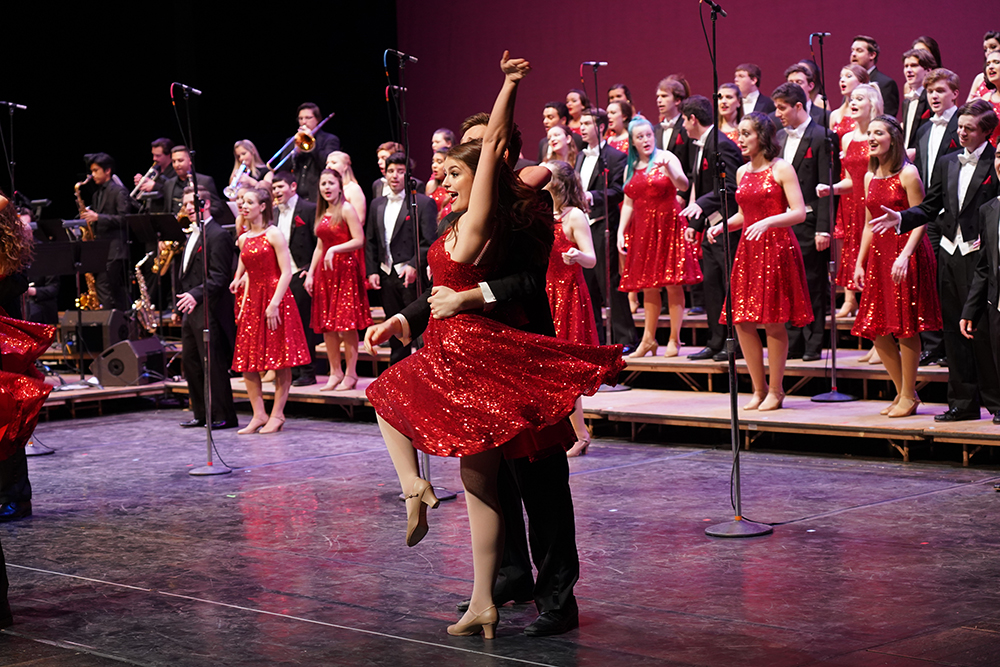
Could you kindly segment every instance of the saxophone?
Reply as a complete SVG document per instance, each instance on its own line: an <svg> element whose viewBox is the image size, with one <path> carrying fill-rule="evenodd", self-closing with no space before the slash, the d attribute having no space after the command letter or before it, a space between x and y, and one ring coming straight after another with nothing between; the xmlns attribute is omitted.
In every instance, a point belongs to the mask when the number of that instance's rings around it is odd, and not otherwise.
<svg viewBox="0 0 1000 667"><path fill-rule="evenodd" d="M87 286L87 292L81 295L76 301L77 307L82 310L100 310L102 307L100 303L96 288L96 283L94 275L90 273L86 273L85 278ZM81 187L92 180L92 176L88 175L86 179L74 185L75 198L80 216L87 210L80 193ZM89 221L82 230L81 241L92 241L95 237L94 231Z"/></svg>
<svg viewBox="0 0 1000 667"><path fill-rule="evenodd" d="M151 304L145 280L141 270L142 266L154 252L150 252L139 262L134 267L135 274L140 293L140 298L133 303L133 309L139 322L148 333L155 334L158 324L156 314Z"/></svg>
<svg viewBox="0 0 1000 667"><path fill-rule="evenodd" d="M159 252L152 265L152 272L156 275L163 276L170 264L175 254L181 249L182 243L174 241L163 242L163 248ZM185 233L191 233L193 226L186 212L182 209L177 216L178 223L186 224Z"/></svg>

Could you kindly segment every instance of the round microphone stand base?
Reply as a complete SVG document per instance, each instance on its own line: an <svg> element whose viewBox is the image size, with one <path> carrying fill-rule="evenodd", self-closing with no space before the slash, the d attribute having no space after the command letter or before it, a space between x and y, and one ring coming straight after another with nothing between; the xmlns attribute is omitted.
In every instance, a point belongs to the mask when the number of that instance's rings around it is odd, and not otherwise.
<svg viewBox="0 0 1000 667"><path fill-rule="evenodd" d="M25 447L25 456L40 456L54 454L56 450L53 449L42 444L35 435L32 435Z"/></svg>
<svg viewBox="0 0 1000 667"><path fill-rule="evenodd" d="M835 390L819 394L810 398L814 402L832 403L839 402L848 402L858 400L858 397L849 394L845 394Z"/></svg>
<svg viewBox="0 0 1000 667"><path fill-rule="evenodd" d="M735 538L759 536L773 533L773 527L768 525L754 522L746 520L741 517L736 517L733 521L717 524L709 527L704 531L708 536L724 538Z"/></svg>
<svg viewBox="0 0 1000 667"><path fill-rule="evenodd" d="M628 391L632 389L629 385L620 384L613 386L602 383L597 391L601 393L610 392L615 392Z"/></svg>
<svg viewBox="0 0 1000 667"><path fill-rule="evenodd" d="M220 464L211 464L211 463L205 466L189 470L187 474L194 476L206 476L221 475L230 473L234 470L224 465Z"/></svg>

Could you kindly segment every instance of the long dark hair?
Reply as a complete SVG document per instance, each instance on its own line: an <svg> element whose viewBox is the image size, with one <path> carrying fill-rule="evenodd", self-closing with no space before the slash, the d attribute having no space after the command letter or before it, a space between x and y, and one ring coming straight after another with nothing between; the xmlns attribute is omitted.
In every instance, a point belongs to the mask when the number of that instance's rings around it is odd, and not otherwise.
<svg viewBox="0 0 1000 667"><path fill-rule="evenodd" d="M322 195L318 195L314 226L319 224L325 214L329 211L333 223L340 222L343 218L343 213L342 208L345 201L345 197L343 189L343 177L337 170L326 168L321 171L319 181L325 175L331 175L338 183L340 187L340 196L338 201L332 204L326 201Z"/></svg>
<svg viewBox="0 0 1000 667"><path fill-rule="evenodd" d="M781 148L776 139L776 130L774 124L768 116L760 112L754 111L744 116L741 122L747 121L752 124L757 135L760 149L767 160L773 160L781 154Z"/></svg>

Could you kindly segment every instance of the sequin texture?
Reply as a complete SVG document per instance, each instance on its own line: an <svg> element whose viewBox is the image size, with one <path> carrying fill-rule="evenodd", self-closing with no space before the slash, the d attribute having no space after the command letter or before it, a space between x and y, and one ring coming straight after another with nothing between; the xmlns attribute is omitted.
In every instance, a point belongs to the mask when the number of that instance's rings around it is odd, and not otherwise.
<svg viewBox="0 0 1000 667"><path fill-rule="evenodd" d="M0 460L4 460L15 453L15 448L24 446L34 430L40 410L51 390L50 386L45 384L42 375L34 368L34 362L48 347L55 335L56 327L6 317L0 309Z"/></svg>
<svg viewBox="0 0 1000 667"><path fill-rule="evenodd" d="M637 170L623 189L633 202L633 212L625 234L628 251L624 258L619 290L629 292L672 285L696 284L702 282L703 276L695 254L695 246L685 241L683 236L686 225L681 225L676 198L676 190L665 168Z"/></svg>
<svg viewBox="0 0 1000 667"><path fill-rule="evenodd" d="M759 220L786 212L788 205L783 189L773 177L772 168L761 171L744 173L737 190L736 198L744 217L743 233L735 255L731 281L734 322L777 323L790 322L799 328L814 320L800 247L791 227L772 228L753 241L746 237L747 228ZM725 310L719 320L725 324Z"/></svg>
<svg viewBox="0 0 1000 667"><path fill-rule="evenodd" d="M366 328L372 324L367 293L364 287L364 274L355 251L333 254L332 269L326 269L322 258L314 274L311 317L311 327L317 333L359 330ZM352 239L347 221L333 223L330 215L324 215L316 229L316 234L322 240L325 254L327 249L347 242Z"/></svg>
<svg viewBox="0 0 1000 667"><path fill-rule="evenodd" d="M523 431L555 424L573 411L578 396L595 393L602 382L614 383L622 367L621 346L596 346L582 345L531 334L512 328L478 312L467 311L446 319L431 319L423 336L425 347L382 373L367 389L367 397L379 415L413 442L418 449L439 456L465 456L501 446ZM437 284L462 291L493 275L488 266L454 263L446 253L443 236L432 245L427 255ZM538 442L528 438L518 438L518 442ZM519 456L531 455L531 451L520 451Z"/></svg>
<svg viewBox="0 0 1000 667"><path fill-rule="evenodd" d="M291 290L286 290L279 307L280 322L274 331L268 329L265 311L275 292L280 276L276 253L264 233L252 237L248 233L243 236L244 242L240 257L245 267L248 286L237 302L237 335L232 370L239 372L259 372L301 365L311 361L306 344L301 320Z"/></svg>
<svg viewBox="0 0 1000 667"><path fill-rule="evenodd" d="M546 278L546 288L557 339L592 345L598 345L598 337L590 295L586 285L582 267L578 264L566 265L562 258L562 254L577 246L568 240L558 224L555 230L555 237Z"/></svg>
<svg viewBox="0 0 1000 667"><path fill-rule="evenodd" d="M897 285L891 278L891 267L907 243L912 232L897 234L891 231L873 236L867 259L864 288L852 334L872 339L880 335L893 335L900 339L917 335L921 331L934 331L943 328L936 279L937 271L936 260L929 240L925 233L909 258L907 276ZM873 178L870 183L866 203L867 209L875 217L883 214L882 206L898 211L908 209L908 199L898 174L885 178Z"/></svg>
<svg viewBox="0 0 1000 667"><path fill-rule="evenodd" d="M850 141L842 160L842 171L851 177L853 185L851 191L840 196L838 206L834 237L843 239L841 257L835 280L836 284L850 290L859 290L854 283L853 276L865 223L865 203L864 184L869 162L869 150L867 141Z"/></svg>
<svg viewBox="0 0 1000 667"><path fill-rule="evenodd" d="M844 114L839 122L833 125L831 129L842 139L846 134L854 130L856 126L856 123L854 119Z"/></svg>

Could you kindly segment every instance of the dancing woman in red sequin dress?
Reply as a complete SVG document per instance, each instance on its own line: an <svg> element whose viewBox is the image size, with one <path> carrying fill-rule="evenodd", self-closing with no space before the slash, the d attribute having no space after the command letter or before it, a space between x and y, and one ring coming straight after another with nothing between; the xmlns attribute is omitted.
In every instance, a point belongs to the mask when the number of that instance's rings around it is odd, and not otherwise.
<svg viewBox="0 0 1000 667"><path fill-rule="evenodd" d="M865 179L866 197L866 224L856 264L854 279L864 290L852 334L872 339L881 359L897 390L896 399L881 413L890 417L905 417L915 413L919 400L916 394L916 380L921 350L920 331L939 330L942 325L938 295L936 260L923 226L898 236L893 230L875 235L870 222L887 211L900 211L918 205L923 201L924 193L917 169L906 161L902 129L894 118L879 115L869 127L870 170Z"/></svg>
<svg viewBox="0 0 1000 667"><path fill-rule="evenodd" d="M314 331L323 335L330 367L329 380L319 391L340 391L353 389L357 383L358 333L372 324L367 294L364 284L364 270L358 262L357 250L363 246L365 235L358 215L346 199L341 188L342 178L338 171L326 169L321 172L318 185L320 197L317 207L315 228L317 243L304 285L312 297L311 325ZM341 344L346 358L346 370L341 370Z"/></svg>
<svg viewBox="0 0 1000 667"><path fill-rule="evenodd" d="M617 238L617 249L624 257L619 290L627 292L642 290L644 299L644 328L642 340L630 357L642 357L649 353L656 354L657 344L656 335L662 303L661 289L666 287L670 316L670 334L665 357L677 356L681 346L680 339L684 310L684 285L700 283L703 278L695 253L694 245L685 240L683 227L678 216L677 191L687 190L688 180L679 159L672 152L657 149L652 125L644 117L636 117L630 125L630 147L626 177L625 196Z"/></svg>
<svg viewBox="0 0 1000 667"><path fill-rule="evenodd" d="M367 396L375 408L382 433L407 500L407 545L414 546L427 532L426 507L438 504L430 484L419 477L415 448L440 456L459 456L472 537L474 580L470 606L460 622L447 628L450 634L465 635L484 633L491 638L498 618L492 596L503 544L503 523L495 485L501 458L515 437L557 422L571 413L578 395L595 392L602 381L612 381L621 368L620 347L587 346L529 334L500 323L495 308L487 318L482 312L466 311L445 319L432 319L423 335L425 344L420 351L388 369L368 387ZM529 71L529 63L505 54L500 64L506 76L480 147L470 143L453 148L446 163L445 187L454 194L453 217L449 230L432 245L427 258L434 272L435 288L446 287L460 293L500 271L509 236L517 228L521 237L534 240L516 251L536 256L536 263L546 263L552 240L551 213L539 208L536 197L518 182L503 162L511 131L515 93L520 80ZM529 456L533 449L510 453Z"/></svg>
<svg viewBox="0 0 1000 667"><path fill-rule="evenodd" d="M284 236L272 223L272 199L266 190L249 189L245 192L241 205L241 215L247 231L237 240L240 250L239 266L229 289L235 294L242 278L246 274L246 286L238 300L237 335L232 369L243 374L253 413L252 421L238 434L273 433L281 430L285 420L283 411L291 385L291 367L310 363L310 358L299 313L289 288L291 280L291 257ZM261 375L268 370L276 370L274 402L269 417L263 400Z"/></svg>
<svg viewBox="0 0 1000 667"><path fill-rule="evenodd" d="M799 243L790 227L805 221L806 209L796 173L790 164L777 157L781 150L775 139L776 130L770 119L760 112L750 112L740 123L739 147L749 162L738 169L736 199L740 210L727 221L730 232L742 228L743 232L734 260L731 279L732 313L739 340L753 383L753 396L743 409L767 411L781 408L784 396L782 385L788 346L786 321L800 327L814 320ZM757 330L763 324L767 338L770 386L765 375L763 349ZM709 228L711 243L723 231L720 223ZM720 319L724 323L726 315L724 310Z"/></svg>

